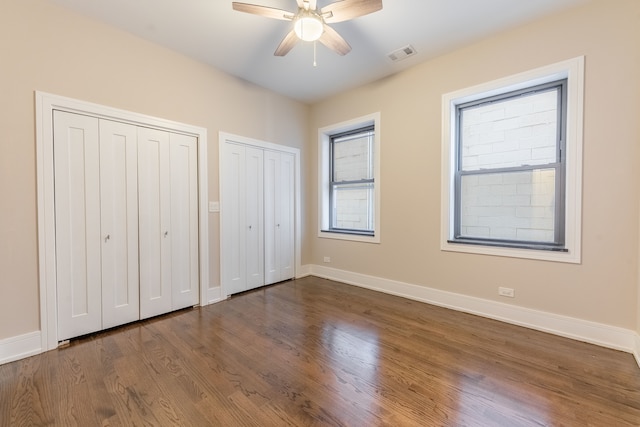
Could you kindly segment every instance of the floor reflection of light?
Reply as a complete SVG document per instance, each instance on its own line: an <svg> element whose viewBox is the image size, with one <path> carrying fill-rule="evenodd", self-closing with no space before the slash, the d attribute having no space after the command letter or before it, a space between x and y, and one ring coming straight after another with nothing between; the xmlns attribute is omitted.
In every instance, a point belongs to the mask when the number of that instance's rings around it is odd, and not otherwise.
<svg viewBox="0 0 640 427"><path fill-rule="evenodd" d="M460 372L455 379L450 377L451 384L456 384L457 394L457 406L454 411L456 424L465 425L476 425L481 420L485 420L490 425L507 425L511 426L530 425L553 425L552 405L546 397L536 392L538 386L529 382L524 378L520 378L517 371L510 372L510 368L506 366L494 366L488 369L481 368L476 370L472 365ZM496 362L487 361L481 365L487 366Z"/></svg>
<svg viewBox="0 0 640 427"><path fill-rule="evenodd" d="M380 371L379 366L379 347L377 330L360 327L344 322L337 323L324 323L320 335L323 350L327 361L334 361L336 366L330 367L332 375L326 376L327 380L326 386L334 393L354 407L354 412L362 416L366 414L377 415L378 409L376 392L379 388ZM362 395L368 393L367 397Z"/></svg>

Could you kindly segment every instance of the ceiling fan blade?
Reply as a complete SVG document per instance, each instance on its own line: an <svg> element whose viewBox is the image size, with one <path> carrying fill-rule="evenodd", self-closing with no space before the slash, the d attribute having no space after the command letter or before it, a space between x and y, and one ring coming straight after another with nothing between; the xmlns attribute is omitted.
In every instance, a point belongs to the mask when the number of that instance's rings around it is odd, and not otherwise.
<svg viewBox="0 0 640 427"><path fill-rule="evenodd" d="M319 40L322 44L334 51L340 55L344 56L351 51L351 46L331 27L325 24L323 33Z"/></svg>
<svg viewBox="0 0 640 427"><path fill-rule="evenodd" d="M317 8L317 0L308 0L309 5L309 9L312 10L316 10Z"/></svg>
<svg viewBox="0 0 640 427"><path fill-rule="evenodd" d="M275 56L285 56L296 44L299 39L298 38L294 30L291 30L284 38L274 53Z"/></svg>
<svg viewBox="0 0 640 427"><path fill-rule="evenodd" d="M232 5L233 9L237 11L249 13L275 19L285 20L289 21L293 19L294 15L293 13L280 9L257 5L238 2L233 2Z"/></svg>
<svg viewBox="0 0 640 427"><path fill-rule="evenodd" d="M343 0L341 1L337 1L322 8L320 14L323 16L326 23L334 23L341 22L369 14L383 9L382 0Z"/></svg>
<svg viewBox="0 0 640 427"><path fill-rule="evenodd" d="M296 0L297 2L298 8L304 8L304 0Z"/></svg>

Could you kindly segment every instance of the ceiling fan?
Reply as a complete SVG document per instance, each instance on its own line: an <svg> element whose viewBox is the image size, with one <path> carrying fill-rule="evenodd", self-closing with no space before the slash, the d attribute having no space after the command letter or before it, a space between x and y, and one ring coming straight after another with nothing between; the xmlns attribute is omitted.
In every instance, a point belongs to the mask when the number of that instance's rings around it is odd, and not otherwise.
<svg viewBox="0 0 640 427"><path fill-rule="evenodd" d="M382 9L382 0L346 0L336 1L318 10L317 0L297 0L298 12L290 12L285 10L252 4L237 2L231 3L234 10L287 21L293 21L293 28L284 38L274 53L277 56L284 56L294 47L298 40L309 41L319 41L325 46L339 54L344 55L351 51L351 47L333 28L328 25L349 20L378 11Z"/></svg>

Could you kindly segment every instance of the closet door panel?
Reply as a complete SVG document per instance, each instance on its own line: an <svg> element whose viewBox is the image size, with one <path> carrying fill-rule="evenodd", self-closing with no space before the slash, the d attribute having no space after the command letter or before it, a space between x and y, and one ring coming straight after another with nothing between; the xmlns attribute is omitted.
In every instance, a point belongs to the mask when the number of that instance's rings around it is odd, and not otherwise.
<svg viewBox="0 0 640 427"><path fill-rule="evenodd" d="M139 258L140 280L140 318L146 318L171 311L171 254L170 213L169 174L162 171L169 171L169 133L146 128L138 128L138 195L139 217Z"/></svg>
<svg viewBox="0 0 640 427"><path fill-rule="evenodd" d="M101 283L100 180L99 173L100 167L98 119L59 111L54 111L54 157L56 252L56 267L58 326L58 339L63 340L100 330L102 326L101 299Z"/></svg>
<svg viewBox="0 0 640 427"><path fill-rule="evenodd" d="M263 225L264 215L263 211L264 207L263 202L263 150L246 147L246 152L245 159L246 169L245 173L246 179L245 193L244 194L246 202L246 221L245 225L246 237L245 241L246 247L246 255L247 289L252 289L264 285L264 230Z"/></svg>
<svg viewBox="0 0 640 427"><path fill-rule="evenodd" d="M264 158L264 199L265 253L265 280L266 284L274 283L294 277L294 156L288 153L265 151Z"/></svg>
<svg viewBox="0 0 640 427"><path fill-rule="evenodd" d="M245 227L246 219L246 201L243 196L245 185L245 148L241 146L224 142L222 148L223 161L221 163L221 235L221 279L226 293L231 294L246 291L246 231Z"/></svg>
<svg viewBox="0 0 640 427"><path fill-rule="evenodd" d="M280 281L280 264L278 255L280 251L279 222L281 204L279 200L280 192L278 189L281 180L280 159L280 154L276 152L266 151L264 154L264 242L265 284L271 284Z"/></svg>
<svg viewBox="0 0 640 427"><path fill-rule="evenodd" d="M198 210L197 187L197 139L191 136L172 134L170 136L171 220L172 283L172 308L177 309L195 305L199 302L198 287Z"/></svg>
<svg viewBox="0 0 640 427"><path fill-rule="evenodd" d="M295 220L294 216L295 208L295 158L293 154L285 153L280 153L280 160L279 195L277 198L279 218L277 224L277 229L279 233L279 249L278 262L280 273L279 280L286 280L294 277L295 273Z"/></svg>
<svg viewBox="0 0 640 427"><path fill-rule="evenodd" d="M137 162L137 131L135 126L100 119L100 177L102 268L102 325L104 329L137 320L139 316L138 244Z"/></svg>

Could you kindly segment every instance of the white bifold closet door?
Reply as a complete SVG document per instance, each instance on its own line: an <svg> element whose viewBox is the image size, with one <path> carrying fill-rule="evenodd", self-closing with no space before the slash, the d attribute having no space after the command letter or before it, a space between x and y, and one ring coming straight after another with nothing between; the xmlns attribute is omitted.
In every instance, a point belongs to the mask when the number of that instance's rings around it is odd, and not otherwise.
<svg viewBox="0 0 640 427"><path fill-rule="evenodd" d="M56 272L58 339L63 340L194 305L199 301L197 165L197 138L73 113L54 111L54 172L55 186Z"/></svg>
<svg viewBox="0 0 640 427"><path fill-rule="evenodd" d="M147 318L177 309L195 305L198 301L198 272L197 177L197 141L195 137L169 133L164 131L139 127L138 132L138 180L140 268L140 318Z"/></svg>
<svg viewBox="0 0 640 427"><path fill-rule="evenodd" d="M246 290L246 247L245 243L246 201L243 195L246 180L245 175L245 150L243 146L234 144L224 143L220 171L223 188L221 188L221 206L224 214L221 219L221 254L222 282L230 295Z"/></svg>
<svg viewBox="0 0 640 427"><path fill-rule="evenodd" d="M101 285L100 177L100 162L98 120L94 118L54 111L54 155L56 250L56 269L58 316L58 336L60 340L97 331L102 328Z"/></svg>
<svg viewBox="0 0 640 427"><path fill-rule="evenodd" d="M172 310L193 306L199 302L199 279L198 192L197 173L198 169L197 146L197 137L170 133L170 155L171 227L173 234L171 251L172 269Z"/></svg>
<svg viewBox="0 0 640 427"><path fill-rule="evenodd" d="M102 259L102 328L104 329L131 322L139 319L138 232L137 175L137 132L135 126L106 120L100 120L100 180Z"/></svg>
<svg viewBox="0 0 640 427"><path fill-rule="evenodd" d="M263 151L246 146L245 151L245 183L244 196L246 203L245 231L246 257L246 290L252 289L264 285L264 258L263 187Z"/></svg>
<svg viewBox="0 0 640 427"><path fill-rule="evenodd" d="M264 156L264 213L265 257L265 284L270 284L289 279L294 277L294 195L294 158L293 154L281 152L265 151Z"/></svg>
<svg viewBox="0 0 640 427"><path fill-rule="evenodd" d="M223 214L221 220L221 279L226 293L233 294L294 277L294 244L295 156L291 153L264 149L242 144L224 141L222 147L221 158L221 208Z"/></svg>
<svg viewBox="0 0 640 427"><path fill-rule="evenodd" d="M221 203L224 214L222 221L222 250L221 259L224 271L223 281L229 294L241 292L264 285L264 247L263 224L263 151L242 145L237 144L223 143L223 159L221 173L224 176Z"/></svg>
<svg viewBox="0 0 640 427"><path fill-rule="evenodd" d="M63 340L132 321L139 317L138 290L137 205L135 135L135 127L76 114L56 111L54 115L54 153L57 297L58 301L58 338Z"/></svg>

